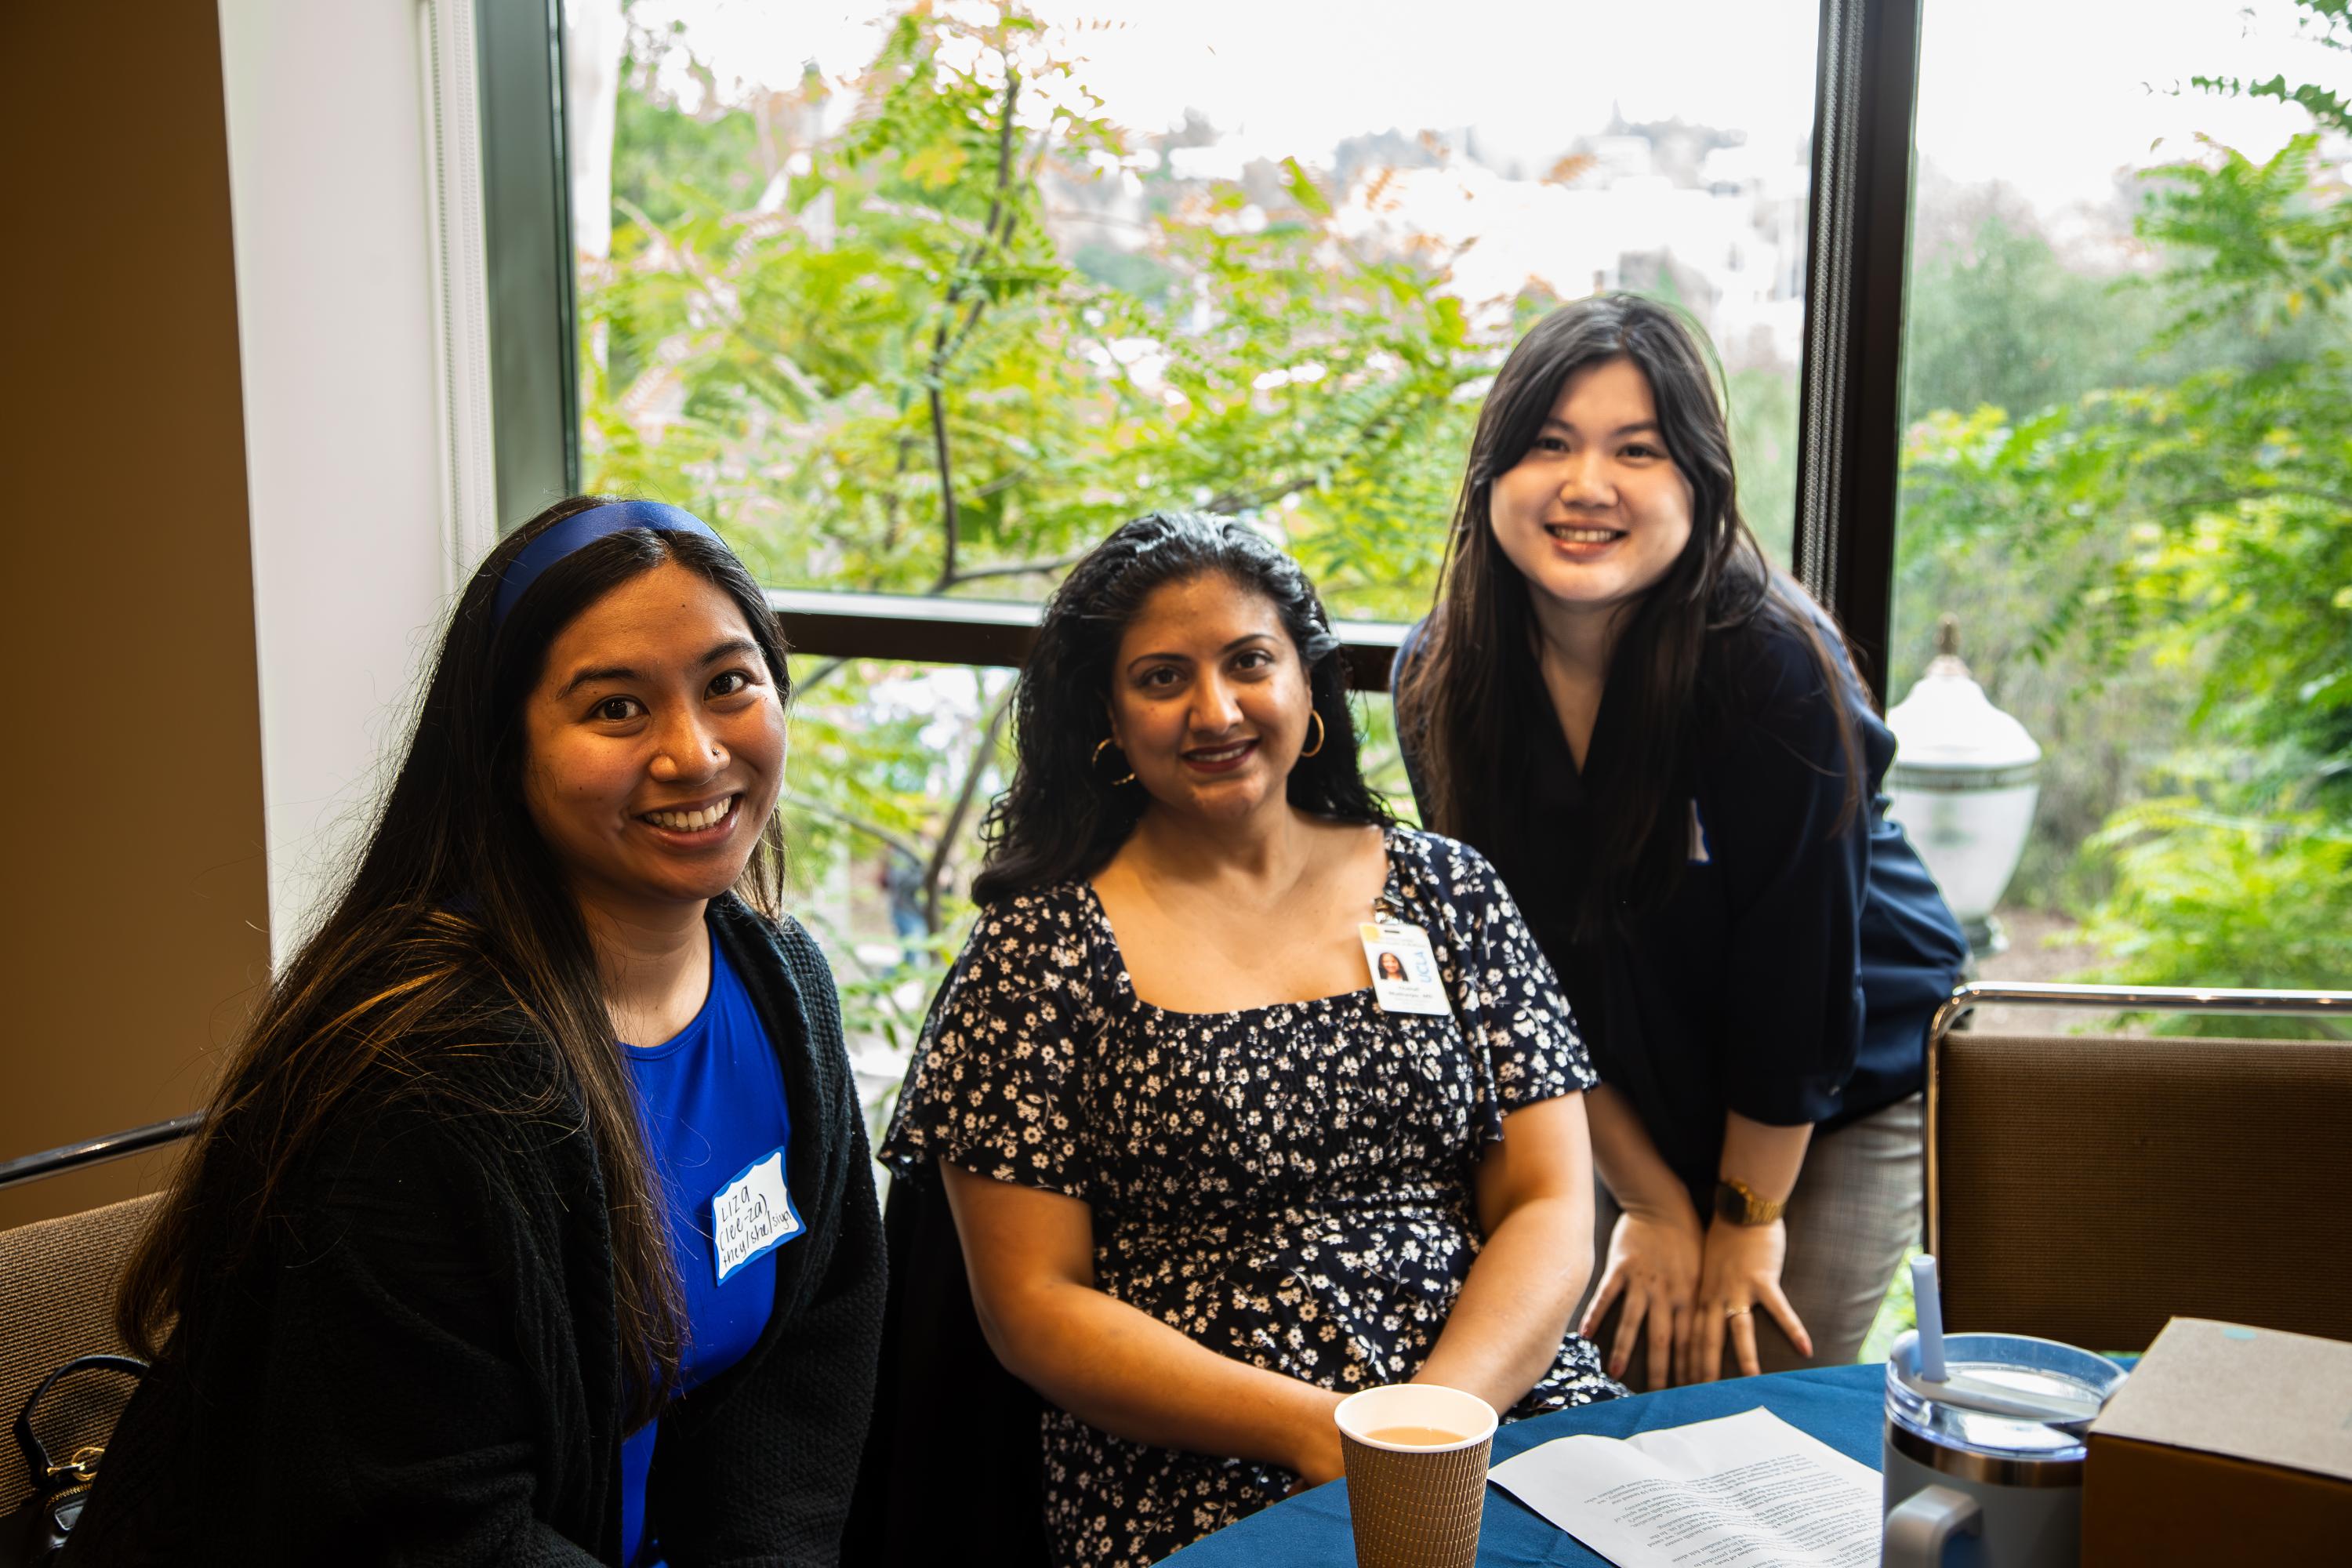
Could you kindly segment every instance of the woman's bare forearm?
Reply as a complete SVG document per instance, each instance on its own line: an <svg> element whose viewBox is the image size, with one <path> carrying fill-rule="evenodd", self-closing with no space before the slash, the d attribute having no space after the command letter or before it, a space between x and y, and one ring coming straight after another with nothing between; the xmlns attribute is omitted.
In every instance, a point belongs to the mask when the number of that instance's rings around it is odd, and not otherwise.
<svg viewBox="0 0 2352 1568"><path fill-rule="evenodd" d="M1591 1145L1584 1095L1571 1094L1522 1107L1504 1117L1502 1140L1486 1146L1475 1178L1477 1215L1485 1240L1417 1381L1441 1383L1478 1394L1499 1412L1510 1410L1546 1373L1557 1357L1591 1268L1593 1217Z"/></svg>
<svg viewBox="0 0 2352 1568"><path fill-rule="evenodd" d="M977 1315L989 1343L1005 1367L1059 1407L1115 1436L1148 1445L1263 1460L1324 1480L1338 1472L1338 1446L1330 1414L1339 1396L1294 1377L1224 1356L1095 1286L1088 1212L1077 1199L1012 1187L943 1163L941 1173L965 1251Z"/></svg>
<svg viewBox="0 0 2352 1568"><path fill-rule="evenodd" d="M1526 1203L1514 1209L1486 1239L1449 1314L1444 1329L1414 1381L1442 1384L1479 1394L1499 1413L1509 1411L1551 1367L1568 1331L1570 1316L1591 1276L1593 1215L1589 1191L1581 1200L1561 1197Z"/></svg>
<svg viewBox="0 0 2352 1568"><path fill-rule="evenodd" d="M1094 1426L1130 1441L1202 1453L1244 1457L1297 1470L1306 1468L1304 1448L1330 1420L1340 1396L1289 1375L1227 1357L1097 1289L1064 1282L1029 1291L994 1325L983 1311L983 1328L1005 1366L1051 1402Z"/></svg>
<svg viewBox="0 0 2352 1568"><path fill-rule="evenodd" d="M1659 1214L1689 1207L1688 1189L1665 1163L1632 1105L1609 1086L1600 1084L1585 1094L1595 1165L1621 1208L1636 1213Z"/></svg>
<svg viewBox="0 0 2352 1568"><path fill-rule="evenodd" d="M1757 1121L1737 1112L1727 1112L1725 1136L1717 1171L1725 1179L1739 1181L1767 1202L1785 1202L1794 1189L1812 1133L1811 1125L1777 1126Z"/></svg>

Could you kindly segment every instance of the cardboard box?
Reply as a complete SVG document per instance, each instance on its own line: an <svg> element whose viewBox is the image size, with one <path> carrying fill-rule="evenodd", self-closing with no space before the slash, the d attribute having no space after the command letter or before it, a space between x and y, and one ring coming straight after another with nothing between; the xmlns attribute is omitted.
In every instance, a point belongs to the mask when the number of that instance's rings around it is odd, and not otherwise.
<svg viewBox="0 0 2352 1568"><path fill-rule="evenodd" d="M2173 1319L2090 1430L2084 1481L2082 1562L2085 1568L2137 1568L2171 1563L2338 1564L2352 1563L2352 1344L2198 1319Z"/></svg>

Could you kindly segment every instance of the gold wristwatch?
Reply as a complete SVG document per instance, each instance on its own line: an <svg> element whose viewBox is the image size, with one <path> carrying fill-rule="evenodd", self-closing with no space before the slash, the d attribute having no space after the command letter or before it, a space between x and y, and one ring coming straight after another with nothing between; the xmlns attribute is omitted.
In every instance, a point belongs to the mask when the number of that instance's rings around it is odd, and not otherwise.
<svg viewBox="0 0 2352 1568"><path fill-rule="evenodd" d="M1769 1225L1780 1218L1786 1206L1786 1202L1773 1202L1763 1199L1746 1184L1734 1178L1719 1178L1716 1189L1716 1213L1717 1217L1736 1226L1752 1227Z"/></svg>

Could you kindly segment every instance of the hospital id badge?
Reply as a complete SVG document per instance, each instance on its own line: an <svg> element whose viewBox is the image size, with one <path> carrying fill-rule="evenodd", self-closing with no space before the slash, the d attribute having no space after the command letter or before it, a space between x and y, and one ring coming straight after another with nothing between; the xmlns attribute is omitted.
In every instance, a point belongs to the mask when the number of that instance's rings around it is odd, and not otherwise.
<svg viewBox="0 0 2352 1568"><path fill-rule="evenodd" d="M1426 933L1418 927L1395 921L1362 922L1359 928L1379 1005L1387 1012L1449 1016L1452 1011Z"/></svg>
<svg viewBox="0 0 2352 1568"><path fill-rule="evenodd" d="M711 1233L717 1283L723 1285L734 1271L802 1233L803 1226L787 1192L783 1171L784 1151L781 1148L751 1164L716 1193L711 1201Z"/></svg>

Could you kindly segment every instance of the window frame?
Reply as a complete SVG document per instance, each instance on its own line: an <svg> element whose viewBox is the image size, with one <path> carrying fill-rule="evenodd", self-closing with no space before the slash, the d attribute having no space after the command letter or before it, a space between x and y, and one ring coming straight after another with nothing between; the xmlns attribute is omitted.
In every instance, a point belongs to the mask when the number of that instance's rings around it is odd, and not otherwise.
<svg viewBox="0 0 2352 1568"><path fill-rule="evenodd" d="M1921 0L1821 0L1806 267L1806 333L1800 371L1794 574L1837 617L1876 701L1885 703L1899 470L1905 292L1908 272ZM483 125L493 333L493 395L500 516L509 528L538 510L559 475L565 494L580 485L576 329L562 99L562 0L481 9ZM770 589L770 603L788 617L796 653L965 665L1017 666L1032 643L1041 605L802 589ZM1405 624L1338 622L1354 689L1382 692ZM551 397L542 371L551 357L562 372ZM548 113L514 112L514 105L547 106Z"/></svg>
<svg viewBox="0 0 2352 1568"><path fill-rule="evenodd" d="M1835 615L1878 706L1886 701L1903 416L1902 400L1922 0L1822 0L1807 264L1806 336L1800 385L1795 574Z"/></svg>
<svg viewBox="0 0 2352 1568"><path fill-rule="evenodd" d="M1033 647L1044 607L1041 604L938 598L846 591L766 588L768 605L789 630L792 653L835 658L867 658L931 664L1020 668ZM1334 619L1330 627L1340 642L1351 690L1386 693L1390 669L1411 624Z"/></svg>
<svg viewBox="0 0 2352 1568"><path fill-rule="evenodd" d="M577 493L581 480L576 288L566 146L562 0L478 4L474 9L479 92L482 229L486 277L496 516L501 536L562 497Z"/></svg>

